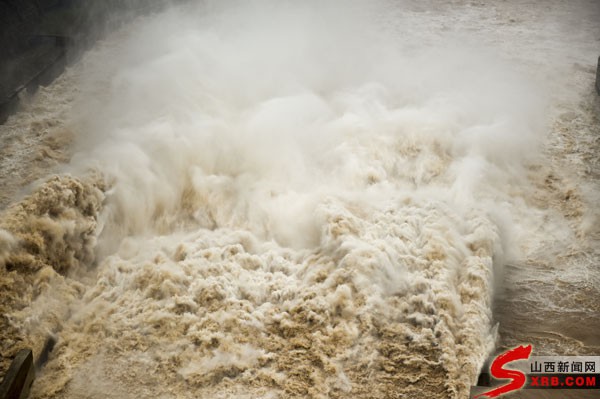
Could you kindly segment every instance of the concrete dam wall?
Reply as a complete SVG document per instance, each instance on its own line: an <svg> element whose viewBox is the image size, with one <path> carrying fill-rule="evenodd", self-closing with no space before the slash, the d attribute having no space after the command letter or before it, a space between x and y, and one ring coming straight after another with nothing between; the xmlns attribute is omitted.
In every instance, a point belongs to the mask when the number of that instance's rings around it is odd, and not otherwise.
<svg viewBox="0 0 600 399"><path fill-rule="evenodd" d="M0 123L4 122L8 116L17 108L20 94L26 91L30 93L35 92L38 86L48 84L61 73L65 65L78 56L82 50L88 47L105 32L129 20L136 15L159 9L166 1L141 1L137 0L123 1L29 0L1 0L0 5L0 89Z"/></svg>

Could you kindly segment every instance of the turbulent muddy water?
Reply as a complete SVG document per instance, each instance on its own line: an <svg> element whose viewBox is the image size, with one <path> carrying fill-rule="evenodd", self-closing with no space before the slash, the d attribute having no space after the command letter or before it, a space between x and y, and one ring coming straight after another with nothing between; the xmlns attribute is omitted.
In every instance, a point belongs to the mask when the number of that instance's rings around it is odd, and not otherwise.
<svg viewBox="0 0 600 399"><path fill-rule="evenodd" d="M600 103L593 90L595 63L600 51L600 10L594 1L468 2L333 2L325 3L253 2L202 2L146 16L107 36L47 88L43 88L0 128L1 217L0 222L1 349L4 369L18 348L29 346L38 354L49 336L57 342L33 386L32 397L97 398L111 397L246 398L326 397L379 398L465 398L487 356L503 348L532 342L535 354L600 354L600 290L598 210Z"/></svg>

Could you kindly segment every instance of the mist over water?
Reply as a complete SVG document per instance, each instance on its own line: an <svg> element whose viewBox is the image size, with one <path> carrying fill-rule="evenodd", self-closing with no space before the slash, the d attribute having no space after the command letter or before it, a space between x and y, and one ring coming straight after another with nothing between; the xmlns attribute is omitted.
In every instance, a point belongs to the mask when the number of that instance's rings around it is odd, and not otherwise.
<svg viewBox="0 0 600 399"><path fill-rule="evenodd" d="M542 113L530 87L496 58L480 55L452 40L417 51L415 45L377 27L373 7L355 5L340 13L337 6L296 5L267 3L214 5L195 10L173 11L143 21L114 48L98 49L84 79L96 79L75 108L80 150L71 164L86 168L91 165L116 180L109 197L113 215L119 214L119 226L131 234L181 223L178 212L185 207L198 228L246 226L262 237L298 248L318 244L320 222L314 220L314 207L327 195L379 201L407 193L464 206L477 192L484 193L492 186L502 186L519 176L519 165L525 155L534 153Z"/></svg>
<svg viewBox="0 0 600 399"><path fill-rule="evenodd" d="M503 265L522 260L521 243L545 215L531 197L530 165L538 161L546 127L547 95L494 50L476 44L472 37L454 33L423 46L421 32L388 25L386 3L242 2L228 1L173 8L141 18L96 45L79 64L73 105L66 114L73 139L71 161L31 196L8 208L0 230L0 263L31 267L33 286L44 293L10 315L13 325L38 347L49 334L57 339L55 350L33 388L33 397L401 397L465 397L487 355L493 351L498 338L491 301L503 278Z"/></svg>

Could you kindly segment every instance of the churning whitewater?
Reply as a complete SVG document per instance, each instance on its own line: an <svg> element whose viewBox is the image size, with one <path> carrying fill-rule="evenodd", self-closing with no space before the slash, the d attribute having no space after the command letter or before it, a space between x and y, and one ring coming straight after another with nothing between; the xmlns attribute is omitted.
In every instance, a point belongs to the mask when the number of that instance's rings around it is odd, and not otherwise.
<svg viewBox="0 0 600 399"><path fill-rule="evenodd" d="M58 160L57 173L32 185L29 193L6 208L0 221L0 262L5 270L0 283L8 293L0 304L7 317L1 339L30 345L38 353L49 336L57 341L49 360L33 385L32 398L136 398L140 397L223 398L353 397L464 398L498 337L491 310L495 281L502 276L502 265L521 256L516 243L526 238L543 213L530 199L529 163L536 162L546 126L544 96L523 75L497 55L455 35L421 47L418 33L399 33L387 23L380 6L355 3L322 5L266 2L219 2L175 8L138 19L100 42L41 95L68 106L54 106L62 128L39 148Z"/></svg>

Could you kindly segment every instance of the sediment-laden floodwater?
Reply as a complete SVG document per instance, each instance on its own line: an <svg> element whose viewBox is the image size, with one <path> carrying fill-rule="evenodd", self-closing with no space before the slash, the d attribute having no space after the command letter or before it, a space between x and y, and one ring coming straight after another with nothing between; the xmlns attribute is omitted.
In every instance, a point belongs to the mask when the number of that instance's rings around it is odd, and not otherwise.
<svg viewBox="0 0 600 399"><path fill-rule="evenodd" d="M107 35L49 86L41 89L0 128L0 202L0 298L3 371L18 348L30 346L39 354L48 338L57 342L32 387L32 398L237 398L340 397L363 398L466 398L487 356L503 348L532 342L535 354L600 354L599 186L600 102L593 89L596 58L600 55L600 7L593 1L424 2L200 2L144 16Z"/></svg>

